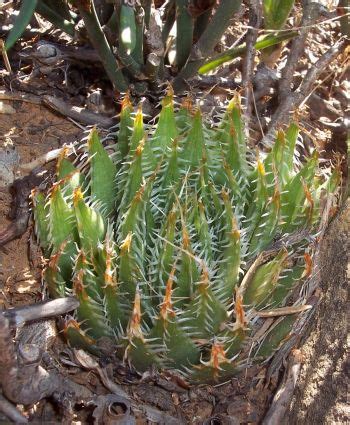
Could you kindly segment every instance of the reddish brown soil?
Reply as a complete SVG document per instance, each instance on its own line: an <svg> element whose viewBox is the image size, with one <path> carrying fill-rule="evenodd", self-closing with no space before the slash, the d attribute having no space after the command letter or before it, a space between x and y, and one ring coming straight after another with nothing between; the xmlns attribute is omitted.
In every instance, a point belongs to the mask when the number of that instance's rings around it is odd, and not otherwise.
<svg viewBox="0 0 350 425"><path fill-rule="evenodd" d="M0 150L7 144L12 144L20 156L20 164L25 164L53 149L60 147L65 143L70 143L83 134L81 130L66 120L53 114L44 107L23 102L8 102L17 112L12 114L0 114ZM22 237L11 242L6 245L6 253L0 250L0 305L7 307L19 304L28 304L41 299L41 290L40 273L31 266L29 247L30 228ZM0 187L0 228L2 229L11 222L8 216L10 208L11 197L6 187ZM16 177L20 177L19 171Z"/></svg>

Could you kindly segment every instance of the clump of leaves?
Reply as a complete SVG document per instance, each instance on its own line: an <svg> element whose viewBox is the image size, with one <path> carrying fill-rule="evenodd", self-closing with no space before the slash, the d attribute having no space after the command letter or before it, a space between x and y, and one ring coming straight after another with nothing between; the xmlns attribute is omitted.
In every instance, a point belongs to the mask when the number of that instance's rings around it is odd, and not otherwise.
<svg viewBox="0 0 350 425"><path fill-rule="evenodd" d="M57 164L57 179L46 197L39 192L33 195L36 230L47 261L45 280L52 297L74 294L80 302L75 319L67 322L65 332L71 344L97 352L100 337L111 338L120 357L141 372L153 365L175 370L194 382L209 382L225 379L253 360L259 361L272 355L289 333L298 314L281 316L264 335L257 336L264 321L259 314L285 305L295 289L310 274L311 252L308 237L320 217L320 203L323 195L335 190L338 178L337 170L322 184L318 175L318 156L316 152L301 165L295 153L299 127L292 123L286 132L278 132L274 145L264 158L250 158L245 138L238 95L231 101L217 124L209 125L187 99L175 113L171 89L162 102L162 109L155 125L146 127L140 108L135 115L128 97L123 102L116 145L112 154L103 146L95 128L89 135L82 154L72 164L64 151Z"/></svg>
<svg viewBox="0 0 350 425"><path fill-rule="evenodd" d="M174 0L160 3L157 7L151 0L123 0L116 2L97 2L93 0L76 0L69 2L65 0L27 0L20 2L18 16L6 39L5 49L9 50L22 35L35 12L74 39L85 41L86 36L99 55L106 73L117 92L124 92L132 85L134 93L140 95L159 86L159 83L169 80L170 76L165 70L165 65L169 64L168 57L169 50L174 51L175 60L171 62L173 76L182 71L181 75L176 83L179 90L185 88L184 80L195 75L200 65L212 51L229 25L231 17L238 11L241 5L241 0L221 0L217 3L213 0L202 2L191 0ZM82 23L87 33L82 32ZM200 50L202 58L197 58Z"/></svg>
<svg viewBox="0 0 350 425"><path fill-rule="evenodd" d="M6 40L5 47L8 51L21 36L36 12L72 38L84 40L85 36L77 24L81 17L89 40L96 50L111 82L119 92L124 92L132 85L134 93L140 95L149 90L153 91L159 84L174 76L174 85L179 92L186 88L185 80L196 75L198 68L200 73L205 73L232 59L243 56L247 51L244 43L226 51L204 63L213 53L214 48L230 24L231 17L238 11L241 5L241 0L222 0L216 4L213 0L206 1L184 0L169 1L161 7L155 8L151 1L122 1L113 3L76 0L72 3L65 0L27 0L21 2L18 16ZM271 28L278 29L283 25L293 5L293 1L275 3L267 0L264 3L265 20ZM255 46L257 50L263 50L268 52L283 41L295 37L298 33L294 31L288 31L281 34L270 34L259 39Z"/></svg>

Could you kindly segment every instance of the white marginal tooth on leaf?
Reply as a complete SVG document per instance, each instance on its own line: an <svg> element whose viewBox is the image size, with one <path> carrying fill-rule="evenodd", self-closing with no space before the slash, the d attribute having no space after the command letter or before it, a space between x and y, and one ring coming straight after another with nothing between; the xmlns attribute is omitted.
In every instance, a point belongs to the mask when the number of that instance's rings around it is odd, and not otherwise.
<svg viewBox="0 0 350 425"><path fill-rule="evenodd" d="M94 129L86 137L75 158L71 155L63 158L76 166L77 172L67 162L58 182L54 183L47 197L42 196L36 208L33 194L35 226L47 263L45 274L50 293L76 294L80 301L76 323L70 322L65 333L84 341L84 347L96 347L99 338L107 336L115 341L118 354L140 373L152 367L169 367L186 380L215 383L231 377L240 365L269 358L289 334L296 316L288 315L277 317L266 331L258 312L275 311L285 306L292 292L304 296L310 276L316 269L312 259L320 212L319 199L338 179L329 169L324 173L317 169L318 159L316 153L308 161L292 149L302 141L294 124L285 134L279 132L271 149L255 154L246 147L239 96L235 96L226 111L215 112L217 121L206 123L196 105L186 98L175 110L171 89L161 103L161 112L145 126L140 106L135 114L128 95L123 102L119 125L110 132L114 145L107 146ZM325 183L322 174L328 175Z"/></svg>

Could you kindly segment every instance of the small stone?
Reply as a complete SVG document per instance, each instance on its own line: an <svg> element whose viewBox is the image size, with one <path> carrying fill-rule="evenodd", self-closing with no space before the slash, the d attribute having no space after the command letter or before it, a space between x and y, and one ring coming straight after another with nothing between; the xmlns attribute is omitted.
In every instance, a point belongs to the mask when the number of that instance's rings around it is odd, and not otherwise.
<svg viewBox="0 0 350 425"><path fill-rule="evenodd" d="M213 409L213 405L210 403L206 401L201 401L195 406L193 414L193 423L197 424L201 424L212 415Z"/></svg>
<svg viewBox="0 0 350 425"><path fill-rule="evenodd" d="M0 102L0 113L5 114L15 114L16 112L16 110L10 105L1 101Z"/></svg>

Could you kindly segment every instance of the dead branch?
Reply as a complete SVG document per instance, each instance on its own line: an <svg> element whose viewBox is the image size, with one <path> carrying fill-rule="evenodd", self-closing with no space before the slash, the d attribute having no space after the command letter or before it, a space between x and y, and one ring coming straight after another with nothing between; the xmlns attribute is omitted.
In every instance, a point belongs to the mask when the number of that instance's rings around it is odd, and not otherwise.
<svg viewBox="0 0 350 425"><path fill-rule="evenodd" d="M43 103L50 108L64 116L72 119L82 123L86 125L96 125L100 126L104 128L109 128L116 124L116 121L112 118L104 117L89 111L83 108L70 105L62 100L49 95L43 95Z"/></svg>
<svg viewBox="0 0 350 425"><path fill-rule="evenodd" d="M41 319L56 317L61 314L65 314L75 309L79 306L79 302L76 298L72 297L68 297L64 298L60 298L31 305L5 310L3 314L9 321L9 325L18 327L25 323Z"/></svg>
<svg viewBox="0 0 350 425"><path fill-rule="evenodd" d="M236 90L241 87L233 79L229 78L221 77L215 75L211 76L203 75L195 77L188 82L192 88L197 87L205 89L209 88L211 89L215 86L224 89L232 90Z"/></svg>
<svg viewBox="0 0 350 425"><path fill-rule="evenodd" d="M343 111L340 109L338 109L334 106L318 95L314 93L312 93L307 103L310 111L310 120L318 120L322 117L325 117L332 121L334 121L343 116Z"/></svg>
<svg viewBox="0 0 350 425"><path fill-rule="evenodd" d="M10 331L8 324L8 320L0 313L0 381L3 385L7 373L16 367L16 355Z"/></svg>
<svg viewBox="0 0 350 425"><path fill-rule="evenodd" d="M49 95L45 95L41 97L31 94L19 92L14 93L2 90L0 92L0 100L9 100L13 101L16 100L39 105L43 105L50 108L64 116L82 123L85 125L96 125L105 128L109 128L116 124L116 119L105 117L99 114L96 114L84 108L70 105L62 100Z"/></svg>
<svg viewBox="0 0 350 425"><path fill-rule="evenodd" d="M267 146L271 145L273 139L274 139L276 130L288 122L291 112L297 109L310 93L316 81L324 70L342 51L346 44L346 40L341 40L329 49L325 54L321 56L315 64L310 67L303 80L299 86L298 89L291 93L281 102L271 119L271 124L263 141Z"/></svg>
<svg viewBox="0 0 350 425"><path fill-rule="evenodd" d="M73 382L63 377L56 371L47 371L40 365L42 356L42 351L36 344L19 344L17 353L11 335L8 320L3 314L0 314L0 380L4 395L12 402L26 405L33 404L44 398L48 397L55 394L61 394L61 398L64 399L64 394L69 393L72 400L79 400L91 398L92 394L88 389Z"/></svg>
<svg viewBox="0 0 350 425"><path fill-rule="evenodd" d="M310 93L316 80L331 62L342 52L343 48L347 45L347 40L343 39L330 48L325 54L321 56L318 60L308 71L305 77L299 87L297 94L297 100L300 104Z"/></svg>
<svg viewBox="0 0 350 425"><path fill-rule="evenodd" d="M2 55L5 66L6 69L9 74L12 74L12 70L10 62L8 58L7 52L5 48L5 44L3 40L3 39L0 38L0 51Z"/></svg>
<svg viewBox="0 0 350 425"><path fill-rule="evenodd" d="M294 349L289 358L289 364L285 372L284 376L283 381L280 386L275 395L269 410L262 423L264 425L278 425L283 423L283 418L288 407L291 401L294 391L295 386L298 378L301 366L302 360L302 355L300 350Z"/></svg>
<svg viewBox="0 0 350 425"><path fill-rule="evenodd" d="M12 421L17 424L17 423L21 424L22 423L28 423L28 422L27 418L20 413L16 408L14 405L13 405L8 401L0 394L0 411Z"/></svg>
<svg viewBox="0 0 350 425"><path fill-rule="evenodd" d="M350 120L346 118L344 119L343 119L338 122L327 122L322 120L322 126L332 131L333 136L335 135L340 138L341 136L345 136L345 138L347 134L350 129Z"/></svg>
<svg viewBox="0 0 350 425"><path fill-rule="evenodd" d="M68 153L68 155L72 153L74 149L74 145L65 145L64 147L52 150L46 153L32 161L28 163L23 164L19 167L21 170L26 172L30 172L37 168L42 166L47 163L58 158L64 149L68 149L67 155Z"/></svg>
<svg viewBox="0 0 350 425"><path fill-rule="evenodd" d="M276 70L269 68L264 62L260 62L257 67L257 70L255 74L253 79L254 95L255 100L258 101L263 97L268 95L272 95L275 91L276 86L278 81L278 78Z"/></svg>
<svg viewBox="0 0 350 425"><path fill-rule="evenodd" d="M77 63L89 64L95 66L98 64L102 66L100 58L96 50L87 47L79 46L73 46L60 44L46 41L47 40L40 40L39 42L21 52L20 55L24 60L38 62L42 65L49 66L57 65L63 61Z"/></svg>
<svg viewBox="0 0 350 425"><path fill-rule="evenodd" d="M38 105L42 104L41 98L38 96L26 93L19 92L15 92L15 93L3 90L0 90L0 100L20 101Z"/></svg>
<svg viewBox="0 0 350 425"><path fill-rule="evenodd" d="M260 27L262 14L261 9L261 4L259 0L249 0L249 28L246 40L247 50L243 59L242 76L242 85L244 92L244 98L245 132L248 137L249 135L249 130L252 112L252 101L251 97L252 91L252 86L254 67L254 61L256 52L255 45L257 39L259 27Z"/></svg>
<svg viewBox="0 0 350 425"><path fill-rule="evenodd" d="M14 2L12 1L11 1L4 3L0 4L0 10L1 12L13 7Z"/></svg>
<svg viewBox="0 0 350 425"><path fill-rule="evenodd" d="M305 47L305 42L308 34L311 29L311 25L316 21L319 15L319 5L311 0L305 0L303 6L303 13L299 35L293 39L285 67L283 69L281 79L279 83L279 99L282 101L287 98L291 91L292 80L300 58L304 51Z"/></svg>
<svg viewBox="0 0 350 425"><path fill-rule="evenodd" d="M268 318L269 317L276 317L281 316L290 315L302 312L310 309L313 307L310 305L295 305L291 306L288 306L274 309L270 310L265 310L254 312L258 317Z"/></svg>
<svg viewBox="0 0 350 425"><path fill-rule="evenodd" d="M4 395L10 400L16 403L25 404L32 404L43 398L52 394L58 386L58 378L50 376L39 364L41 360L41 352L35 345L31 344L22 345L20 354L18 357L12 339L7 318L2 314L0 314L0 376Z"/></svg>

